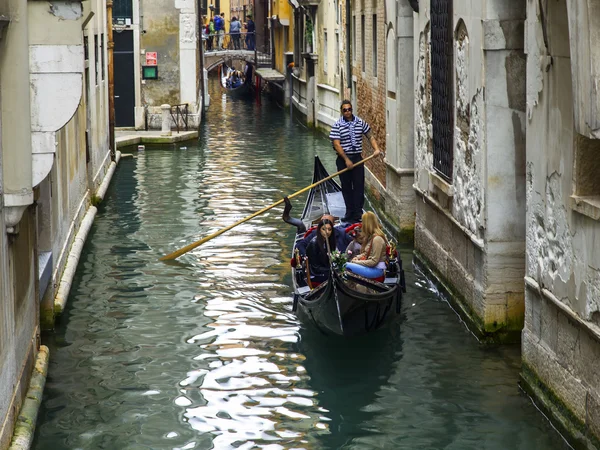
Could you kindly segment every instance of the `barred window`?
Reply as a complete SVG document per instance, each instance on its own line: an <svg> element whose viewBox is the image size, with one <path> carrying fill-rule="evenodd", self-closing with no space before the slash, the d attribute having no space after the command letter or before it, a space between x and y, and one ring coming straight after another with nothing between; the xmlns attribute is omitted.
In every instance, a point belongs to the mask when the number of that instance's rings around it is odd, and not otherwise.
<svg viewBox="0 0 600 450"><path fill-rule="evenodd" d="M433 143L434 168L440 176L450 182L452 181L453 162L454 110L453 73L453 0L431 0L431 35L432 107Z"/></svg>

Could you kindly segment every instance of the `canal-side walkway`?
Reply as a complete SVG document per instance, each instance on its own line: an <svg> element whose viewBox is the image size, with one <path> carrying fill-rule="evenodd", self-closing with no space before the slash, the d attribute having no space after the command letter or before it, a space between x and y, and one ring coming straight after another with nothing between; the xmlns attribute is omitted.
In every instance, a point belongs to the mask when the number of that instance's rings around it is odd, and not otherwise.
<svg viewBox="0 0 600 450"><path fill-rule="evenodd" d="M173 131L171 135L167 136L162 135L160 130L139 131L135 130L117 130L115 133L115 140L117 149L133 145L144 144L156 144L160 145L165 144L182 142L197 139L198 137L198 131L183 131L177 132Z"/></svg>

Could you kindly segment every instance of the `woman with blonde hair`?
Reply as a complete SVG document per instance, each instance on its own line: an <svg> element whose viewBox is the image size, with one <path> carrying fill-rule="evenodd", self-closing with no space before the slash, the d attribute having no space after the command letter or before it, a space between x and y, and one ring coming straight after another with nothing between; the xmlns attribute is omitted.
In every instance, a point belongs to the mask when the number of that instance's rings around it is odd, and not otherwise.
<svg viewBox="0 0 600 450"><path fill-rule="evenodd" d="M352 272L367 278L378 278L384 275L386 267L387 251L387 240L383 232L380 227L377 217L373 212L367 211L362 216L362 244L361 253L346 264L346 269Z"/></svg>

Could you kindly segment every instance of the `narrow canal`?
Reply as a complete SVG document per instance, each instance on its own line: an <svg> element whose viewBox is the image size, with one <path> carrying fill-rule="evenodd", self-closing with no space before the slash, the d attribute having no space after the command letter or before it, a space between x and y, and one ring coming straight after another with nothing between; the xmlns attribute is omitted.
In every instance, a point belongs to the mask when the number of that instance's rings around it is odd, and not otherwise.
<svg viewBox="0 0 600 450"><path fill-rule="evenodd" d="M402 252L409 283L401 320L396 326L364 338L345 340L325 338L302 326L291 312L289 258L293 229L280 220L281 209L273 210L218 237L169 265L157 258L228 225L311 183L313 156L319 153L328 169L334 170L334 154L326 137L306 129L274 104L231 99L222 95L213 82L211 105L201 132L201 144L150 149L122 159L85 246L67 308L55 333L43 337L52 352L49 373L36 434L34 449L428 449L564 449L568 447L518 387L519 347L481 347L427 280L412 268L410 247ZM303 199L293 199L294 211L299 216Z"/></svg>

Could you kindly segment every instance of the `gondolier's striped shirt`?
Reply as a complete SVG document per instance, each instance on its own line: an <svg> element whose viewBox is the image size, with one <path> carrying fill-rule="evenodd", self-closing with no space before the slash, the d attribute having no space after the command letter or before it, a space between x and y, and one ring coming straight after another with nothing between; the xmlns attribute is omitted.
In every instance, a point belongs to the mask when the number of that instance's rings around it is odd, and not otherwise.
<svg viewBox="0 0 600 450"><path fill-rule="evenodd" d="M341 146L345 153L349 155L354 154L360 154L362 151L362 135L370 132L371 128L366 122L357 116L353 116L353 121L347 121L342 117L332 127L329 137L332 141L339 138Z"/></svg>

